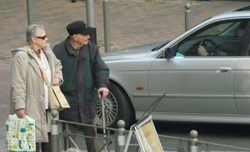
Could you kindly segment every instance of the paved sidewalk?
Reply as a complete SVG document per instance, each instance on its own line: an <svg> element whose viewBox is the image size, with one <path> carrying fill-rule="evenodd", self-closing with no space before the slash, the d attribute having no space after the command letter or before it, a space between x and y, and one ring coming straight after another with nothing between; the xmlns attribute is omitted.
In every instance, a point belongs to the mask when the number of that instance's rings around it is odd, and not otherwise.
<svg viewBox="0 0 250 152"><path fill-rule="evenodd" d="M230 1L211 0L209 1L182 0L110 0L109 3L110 15L111 47L112 51L134 46L157 42L170 40L173 39L184 32L185 27L184 16L184 5L187 3L191 3L192 25L193 26L220 12L242 6L249 5L250 3L244 0ZM10 82L10 74L11 54L9 50L25 45L25 31L27 27L27 17L26 0L0 0L0 18L1 22L0 31L0 46L1 50L0 61L0 109L1 113L0 118L0 152L6 151L5 146L5 120L7 119L9 112ZM44 25L52 48L57 43L65 39L67 35L66 28L65 28L68 23L76 20L82 20L87 21L86 16L86 10L85 1L79 0L75 3L71 3L71 0L33 0L33 5L34 19L35 23ZM100 52L104 54L104 34L103 11L103 0L95 0L95 14L98 46L100 47Z"/></svg>

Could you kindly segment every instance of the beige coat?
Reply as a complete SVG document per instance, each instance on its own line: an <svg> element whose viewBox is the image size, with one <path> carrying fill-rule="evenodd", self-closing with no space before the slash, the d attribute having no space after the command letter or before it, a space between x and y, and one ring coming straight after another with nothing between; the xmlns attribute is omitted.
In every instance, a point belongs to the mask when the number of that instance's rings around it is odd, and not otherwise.
<svg viewBox="0 0 250 152"><path fill-rule="evenodd" d="M15 113L14 111L18 109L26 109L26 114L30 117L35 120L36 128L36 142L48 142L48 131L50 131L50 125L47 124L46 117L45 103L44 92L44 83L39 67L34 58L28 50L27 51L25 47L12 50L13 59L11 69L11 104L13 104L11 112ZM62 69L61 62L56 58L54 54L50 48L49 44L45 49L48 59L51 71L51 82L53 82L55 71L59 72L60 76L61 82L63 81L61 69ZM48 122L51 121L49 117Z"/></svg>

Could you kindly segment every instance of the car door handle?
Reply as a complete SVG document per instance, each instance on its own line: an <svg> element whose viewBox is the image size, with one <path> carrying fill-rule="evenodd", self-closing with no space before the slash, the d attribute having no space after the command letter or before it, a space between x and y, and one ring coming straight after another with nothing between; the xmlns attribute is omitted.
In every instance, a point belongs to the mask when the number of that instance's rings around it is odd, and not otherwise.
<svg viewBox="0 0 250 152"><path fill-rule="evenodd" d="M232 71L232 68L230 67L219 67L217 71L217 72L224 73L228 73Z"/></svg>

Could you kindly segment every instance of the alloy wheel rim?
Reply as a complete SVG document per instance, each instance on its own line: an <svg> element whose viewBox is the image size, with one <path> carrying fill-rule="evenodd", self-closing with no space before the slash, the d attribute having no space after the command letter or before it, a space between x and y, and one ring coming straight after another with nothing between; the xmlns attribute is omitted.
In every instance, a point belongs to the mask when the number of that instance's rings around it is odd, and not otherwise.
<svg viewBox="0 0 250 152"><path fill-rule="evenodd" d="M105 122L105 126L109 126L114 123L115 119L117 118L118 112L118 106L117 101L114 95L110 92L109 94L103 102L104 102L104 110ZM102 102L99 98L97 104L97 109L96 124L100 126L104 125L103 124L103 120L102 107Z"/></svg>

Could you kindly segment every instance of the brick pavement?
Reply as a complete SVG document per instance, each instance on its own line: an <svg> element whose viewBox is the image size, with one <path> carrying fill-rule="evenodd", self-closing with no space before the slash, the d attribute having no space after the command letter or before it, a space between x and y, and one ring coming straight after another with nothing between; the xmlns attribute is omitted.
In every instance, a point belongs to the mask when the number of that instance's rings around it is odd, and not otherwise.
<svg viewBox="0 0 250 152"><path fill-rule="evenodd" d="M187 2L191 4L192 22L191 27L201 22L211 16L229 9L247 5L250 3L244 0L232 1L221 1L215 0L205 1L183 0L109 0L109 6L110 12L111 50L114 51L125 48L144 44L170 40L183 33L185 28L184 15L184 6ZM25 45L25 32L27 25L27 19L26 0L2 0L0 3L0 18L1 22L0 31L0 46L1 50L0 61L0 108L1 112L0 119L0 147L5 147L5 133L4 124L9 112L10 82L10 68L11 58L10 49L19 47ZM33 0L34 23L45 25L44 26L47 33L52 48L57 43L63 40L67 34L65 27L68 23L77 20L82 20L86 21L86 14L85 1L79 0L75 3L71 3L71 0ZM104 53L104 40L103 7L103 0L95 0L95 16L97 32L97 39L101 54Z"/></svg>

